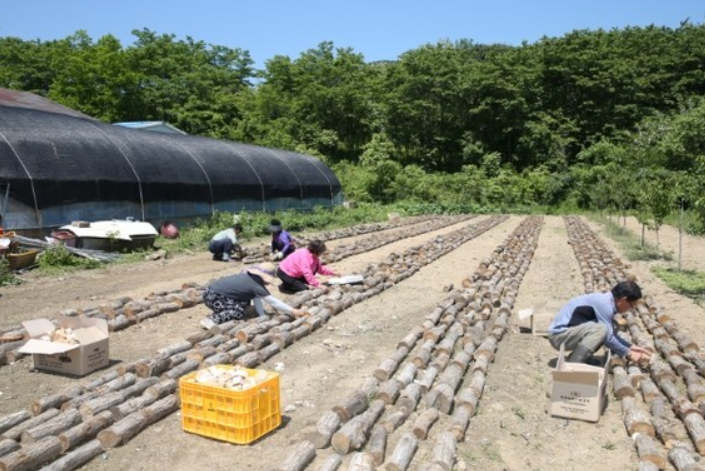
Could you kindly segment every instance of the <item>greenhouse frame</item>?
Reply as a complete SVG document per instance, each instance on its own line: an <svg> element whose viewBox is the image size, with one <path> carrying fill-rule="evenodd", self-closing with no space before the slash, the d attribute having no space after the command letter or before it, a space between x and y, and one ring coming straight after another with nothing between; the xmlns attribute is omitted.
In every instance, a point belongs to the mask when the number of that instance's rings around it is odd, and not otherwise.
<svg viewBox="0 0 705 471"><path fill-rule="evenodd" d="M274 211L287 210L308 211L318 206L330 208L343 203L341 184L331 169L317 158L293 152L189 135L159 133L105 124L90 118L20 106L10 106L0 101L0 227L18 230L47 230L78 220L88 221L131 218L158 223L208 217L218 211Z"/></svg>

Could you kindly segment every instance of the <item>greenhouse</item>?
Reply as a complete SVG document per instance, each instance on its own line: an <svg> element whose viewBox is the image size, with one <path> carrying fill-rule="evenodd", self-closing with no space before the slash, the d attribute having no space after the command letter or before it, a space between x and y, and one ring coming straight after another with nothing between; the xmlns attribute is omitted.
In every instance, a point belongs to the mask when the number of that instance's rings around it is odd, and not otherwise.
<svg viewBox="0 0 705 471"><path fill-rule="evenodd" d="M343 198L339 180L325 164L313 157L292 152L188 135L159 133L105 124L92 119L25 107L13 106L0 102L0 226L18 230L42 230L61 226L75 220L139 219L157 223L167 220L187 220L211 215L216 211L240 212L245 211L310 210L317 206L330 207L341 204Z"/></svg>

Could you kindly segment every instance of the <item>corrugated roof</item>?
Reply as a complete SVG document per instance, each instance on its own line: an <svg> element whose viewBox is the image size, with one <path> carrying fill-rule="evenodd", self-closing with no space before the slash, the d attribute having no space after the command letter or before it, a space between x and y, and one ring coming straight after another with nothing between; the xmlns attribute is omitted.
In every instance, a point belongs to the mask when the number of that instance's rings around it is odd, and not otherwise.
<svg viewBox="0 0 705 471"><path fill-rule="evenodd" d="M60 114L86 119L95 120L94 118L35 94L34 93L7 89L0 88L0 105L31 109Z"/></svg>

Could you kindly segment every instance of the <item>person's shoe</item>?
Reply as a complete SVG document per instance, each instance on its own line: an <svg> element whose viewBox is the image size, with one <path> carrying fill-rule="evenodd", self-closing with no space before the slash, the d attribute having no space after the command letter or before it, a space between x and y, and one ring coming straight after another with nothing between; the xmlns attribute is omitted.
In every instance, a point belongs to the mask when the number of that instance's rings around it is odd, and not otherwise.
<svg viewBox="0 0 705 471"><path fill-rule="evenodd" d="M227 262L231 261L230 260L230 255L227 253L223 253L222 257L222 261Z"/></svg>
<svg viewBox="0 0 705 471"><path fill-rule="evenodd" d="M588 348L581 344L578 344L574 350L570 354L565 361L572 363L578 363L589 364L593 354L592 350Z"/></svg>
<svg viewBox="0 0 705 471"><path fill-rule="evenodd" d="M222 256L215 254L214 254L212 258L213 261L221 261L222 257Z"/></svg>
<svg viewBox="0 0 705 471"><path fill-rule="evenodd" d="M210 330L212 328L217 325L213 320L207 317L203 319L200 322L201 327L206 330Z"/></svg>

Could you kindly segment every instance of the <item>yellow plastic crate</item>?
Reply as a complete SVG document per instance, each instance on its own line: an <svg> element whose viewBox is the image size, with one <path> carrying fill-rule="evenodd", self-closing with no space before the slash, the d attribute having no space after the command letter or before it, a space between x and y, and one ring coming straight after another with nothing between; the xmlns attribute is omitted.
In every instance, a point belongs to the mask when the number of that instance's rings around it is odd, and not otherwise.
<svg viewBox="0 0 705 471"><path fill-rule="evenodd" d="M185 431L236 444L248 444L281 425L279 374L267 371L268 378L254 387L241 391L200 384L193 382L196 372L183 376L180 381L180 390L182 426ZM244 369L250 377L256 375L259 370L253 369ZM233 366L219 365L219 369L233 369Z"/></svg>

